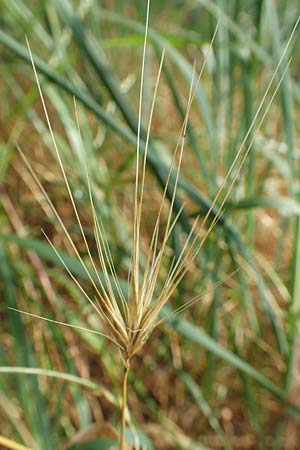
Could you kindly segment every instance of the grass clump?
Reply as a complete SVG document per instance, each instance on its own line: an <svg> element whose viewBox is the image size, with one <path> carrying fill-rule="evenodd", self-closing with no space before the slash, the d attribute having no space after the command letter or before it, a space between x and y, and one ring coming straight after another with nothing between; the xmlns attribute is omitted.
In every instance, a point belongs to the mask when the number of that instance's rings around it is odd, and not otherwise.
<svg viewBox="0 0 300 450"><path fill-rule="evenodd" d="M62 308L45 279L45 268L33 257L39 278L55 313L55 319L48 318L47 309L35 303L34 317L46 317L49 328L55 323L67 323L82 337L87 329L98 336L103 334L116 345L121 355L124 368L123 380L120 448L124 450L126 419L127 385L130 367L134 368L131 380L135 392L147 406L147 414L161 419L166 433L169 425L160 417L160 408L167 417L170 412L164 411L165 399L158 408L143 385L143 377L133 375L148 365L147 358L154 359L157 351L149 337L163 320L169 320L172 358L163 357L166 370L171 363L181 382L181 388L201 413L201 418L213 428L224 448L239 448L237 432L227 427L228 405L218 414L211 396L216 384L221 383L226 392L215 402L222 404L227 392L233 390L237 399L242 397L251 425L251 435L259 441L265 418L258 413L257 404L263 404L268 397L255 398L254 380L279 400L284 400L293 380L294 340L297 333L297 324L287 331L282 321L282 307L272 289L272 282L278 292L287 295L287 288L275 269L268 274L264 274L265 257L254 249L256 224L251 208L269 204L263 196L264 188L252 151L256 148L265 119L279 89L287 99L285 89L289 64L285 62L297 24L295 20L277 56L260 101L247 110L239 122L231 107L240 99L240 92L222 100L218 109L217 97L210 100L218 112L217 121L223 133L229 122L227 143L223 135L217 140L205 93L194 69L173 46L171 35L160 39L155 31L148 27L149 9L143 50L139 113L137 120L103 57L94 51L92 37L66 2L58 2L49 13L52 29L59 23L58 14L72 33L80 54L84 56L103 84L112 103L105 109L95 100L94 87L72 70L68 70L68 81L53 71L51 67L30 54L34 69L48 128L39 119L34 109L30 110L31 123L39 129L46 146L52 147L61 170L61 175L49 171L47 183L63 179L67 194L60 205L43 186L41 165L34 169L20 149L33 183L15 161L11 167L24 178L27 187L38 197L40 190L45 197L40 202L48 217L44 233L50 246L25 238L26 234L15 217L8 197L4 209L19 236L2 236L3 242L14 242L45 260L50 259L49 247L53 249L71 280L105 326L104 330L87 308L81 316L82 298L78 300L77 310ZM178 115L183 124L174 151L169 153L153 132L154 112L159 83L162 73L176 104ZM221 29L210 40L212 48L205 52L204 63L211 70L212 58L216 57L223 76L215 80L215 86L230 95L230 87L225 60L232 62L232 77L236 55L226 54L226 47L216 45L230 32L239 36L240 30L225 16ZM116 209L114 214L108 200L115 197L114 188L120 189L119 206L124 200L128 173L132 173L132 158L137 153L133 186L133 201L127 200L126 208L133 209L133 245L129 246L130 227ZM120 165L115 164L113 177L105 167L105 157L95 156L91 148L98 145L108 155L109 146L119 148L117 134L128 141L131 147ZM281 380L269 376L268 370L250 354L272 348L274 361L285 361L285 387L277 387ZM182 64L183 78L190 79L190 91L185 109L161 47L173 57L172 63ZM36 69L75 97L75 119L67 123L66 112L72 115L70 106L46 85L47 101L42 91ZM157 203L156 215L150 222L147 218L147 163L161 188L161 196ZM113 131L112 144L106 144L110 131L92 130L80 113L78 101ZM147 68L146 48L147 36L159 58L156 64L159 72L152 81L154 94L147 97L147 83L151 81L152 71ZM144 26L104 9L101 13L113 23L137 33L136 42L141 43L138 34ZM189 181L180 174L181 165L187 164L183 155L184 144L188 139L192 152L191 161L201 165ZM43 449L48 422L30 427L35 439L22 430L21 437L37 442ZM195 111L195 104L199 105L206 131L200 136L188 120L191 111ZM297 194L291 188L291 198L271 199L270 205L297 210ZM208 351L206 363L197 368L190 353L196 342ZM55 282L62 292L73 292L71 283L52 266ZM1 33L2 42L21 57L28 60L28 55L20 45ZM61 134L54 131L49 117L53 116L52 107L57 108L65 126ZM77 405L85 404L85 413L81 413L82 429L91 419L85 399L77 392L73 399ZM98 345L92 338L85 338L90 354L90 367L100 367L93 358ZM224 381L233 367L239 368L240 378L232 387ZM231 279L225 292L219 280L241 266L236 275L238 283ZM249 101L252 81L247 78L247 59L244 70L244 99ZM14 289L4 293L11 309L24 310L16 302ZM2 273L5 280L11 279L12 267L3 253ZM208 304L198 302L205 282L212 286L213 295L207 293ZM62 350L67 335L48 329ZM108 354L102 367L119 379ZM76 257L70 260L58 249L63 241ZM146 99L149 119L146 129L142 126L143 105ZM248 45L259 61L262 50L252 40ZM194 313L198 319L205 316L202 324L206 332L192 326ZM177 446L182 445L183 437L170 428ZM207 10L213 16L219 12L212 2L207 2ZM173 419L184 429L193 428L182 419L178 421L175 412ZM62 366L71 364L58 353L54 359ZM73 146L80 167L66 145L66 137ZM226 204L236 220L238 227L234 227L228 216ZM186 321L176 314L190 306ZM298 408L293 402L287 401L288 408L296 415ZM271 163L264 163L263 169L271 179ZM84 151L88 135L98 137ZM35 384L35 398L43 402L43 395ZM219 244L228 250L227 261L223 260ZM190 43L194 34L182 35L182 42ZM176 305L172 311L165 307L170 297ZM71 437L73 420L69 419L66 434ZM205 269L200 277L196 263L198 259ZM178 333L187 339L181 348L178 344ZM220 365L215 356L221 357L231 369ZM28 267L17 267L12 269L29 274ZM278 435L274 439L279 446L282 430L278 426ZM134 416L143 423L137 408L133 408ZM291 312L296 307L293 287ZM235 151L225 153L229 142ZM167 344L161 338L160 343L166 353ZM240 219L239 213L243 208L248 213ZM95 167L100 167L104 178L99 176ZM26 293L35 292L24 283ZM22 319L11 319L16 321L15 333ZM115 45L115 40L108 39L108 45ZM107 225L113 217L112 231ZM45 106L49 97L52 109ZM237 186L247 194L244 199ZM187 200L187 206L182 203L183 194ZM267 323L269 335L263 335ZM227 351L219 342L232 348ZM204 185L209 196L203 196ZM193 201L195 213L189 209ZM201 376L202 384L194 383ZM297 273L296 258L293 270ZM113 110L117 105L120 115ZM198 181L200 172L204 181ZM65 207L69 211L65 220ZM242 299L238 305L234 298ZM243 182L242 168L246 176ZM182 356L186 367L182 368ZM173 402L175 393L170 393Z"/></svg>

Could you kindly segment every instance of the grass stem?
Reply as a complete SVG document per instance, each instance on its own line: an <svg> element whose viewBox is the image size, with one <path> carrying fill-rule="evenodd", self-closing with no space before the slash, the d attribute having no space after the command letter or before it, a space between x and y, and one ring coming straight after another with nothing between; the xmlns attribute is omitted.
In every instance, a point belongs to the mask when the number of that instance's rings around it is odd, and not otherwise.
<svg viewBox="0 0 300 450"><path fill-rule="evenodd" d="M120 450L125 450L125 439L126 419L127 395L128 373L129 375L130 366L129 361L126 361L125 366L123 381L122 394L121 418L121 424L120 445Z"/></svg>

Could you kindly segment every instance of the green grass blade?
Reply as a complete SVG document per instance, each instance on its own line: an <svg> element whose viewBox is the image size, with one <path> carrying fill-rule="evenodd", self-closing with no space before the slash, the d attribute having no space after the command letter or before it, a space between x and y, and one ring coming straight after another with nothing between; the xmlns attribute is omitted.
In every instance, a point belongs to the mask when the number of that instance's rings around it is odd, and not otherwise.
<svg viewBox="0 0 300 450"><path fill-rule="evenodd" d="M8 367L0 366L0 373L5 374L23 375L42 376L60 379L67 382L74 383L91 390L96 391L100 389L99 385L91 381L72 374L51 370L47 370L39 368L33 367L27 368L29 367Z"/></svg>
<svg viewBox="0 0 300 450"><path fill-rule="evenodd" d="M249 376L249 377L255 381L263 388L270 392L274 397L283 402L286 402L286 396L284 391L263 375L248 363L216 342L208 335L184 319L180 318L170 320L169 322L176 331L193 342L197 343L228 363ZM300 412L300 408L296 405L289 405L289 407L294 413L299 414Z"/></svg>

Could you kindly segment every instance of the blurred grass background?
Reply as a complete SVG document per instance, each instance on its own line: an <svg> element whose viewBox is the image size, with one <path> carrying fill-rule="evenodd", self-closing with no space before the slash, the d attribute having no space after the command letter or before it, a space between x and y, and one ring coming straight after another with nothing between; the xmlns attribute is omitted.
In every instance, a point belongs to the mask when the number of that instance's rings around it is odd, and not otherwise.
<svg viewBox="0 0 300 450"><path fill-rule="evenodd" d="M20 145L85 257L85 253L43 115L25 41L27 34L63 160L94 255L92 220L82 161L87 162L96 198L96 208L103 221L117 270L126 287L130 259L138 99L146 1L0 0L1 149L0 154L0 286L1 290L0 403L0 434L35 449L107 449L118 427L121 371L119 356L103 337L28 317L7 309L13 307L78 326L102 330L101 324L54 254L42 234L41 227L49 235L73 274L89 290L83 270L69 249L64 234L15 148ZM277 80L291 56L291 64L261 128L252 130L246 142L255 142L228 200L222 218L210 234L193 270L186 276L169 305L169 313L200 293L204 294L200 301L156 331L135 361L130 377L129 402L133 425L147 449L299 449L299 367L300 259L299 198L299 33L297 29ZM156 106L149 157L142 231L145 252L173 152L185 112L194 62L199 72L219 17L220 27L191 111L176 207L184 203L186 208L169 241L170 260L179 253L196 214L205 215L250 125L283 50L300 13L298 0L233 0L152 0L145 78L143 122L146 127L159 60L165 47L166 57ZM77 101L83 146L79 138L74 111L73 95ZM238 267L238 273L221 285L215 285ZM30 369L41 368L37 375Z"/></svg>

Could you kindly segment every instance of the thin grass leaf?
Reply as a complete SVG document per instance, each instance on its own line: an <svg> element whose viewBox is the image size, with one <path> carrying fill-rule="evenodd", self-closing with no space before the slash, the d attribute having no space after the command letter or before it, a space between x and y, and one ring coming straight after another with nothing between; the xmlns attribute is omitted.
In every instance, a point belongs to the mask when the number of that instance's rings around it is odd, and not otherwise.
<svg viewBox="0 0 300 450"><path fill-rule="evenodd" d="M0 435L0 445L6 446L5 447L6 449L19 450L33 450L12 440Z"/></svg>
<svg viewBox="0 0 300 450"><path fill-rule="evenodd" d="M19 367L15 366L11 367L7 366L7 367L0 366L0 373L4 374L27 375L40 376L51 377L55 378L72 383L77 384L94 391L101 390L99 385L91 381L72 374L59 372L60 371L47 370L39 368L31 367L30 368L26 367Z"/></svg>
<svg viewBox="0 0 300 450"><path fill-rule="evenodd" d="M211 426L214 430L222 443L224 450L232 450L233 448L230 443L216 416L211 409L209 405L205 399L202 392L200 388L197 384L188 373L184 371L180 371L179 375L188 390L193 397L196 403L208 420Z"/></svg>

